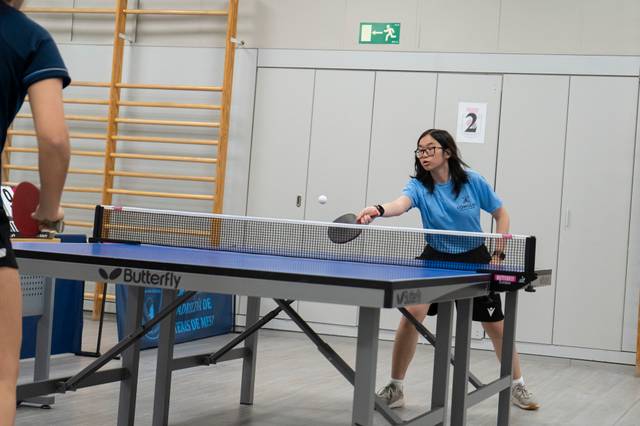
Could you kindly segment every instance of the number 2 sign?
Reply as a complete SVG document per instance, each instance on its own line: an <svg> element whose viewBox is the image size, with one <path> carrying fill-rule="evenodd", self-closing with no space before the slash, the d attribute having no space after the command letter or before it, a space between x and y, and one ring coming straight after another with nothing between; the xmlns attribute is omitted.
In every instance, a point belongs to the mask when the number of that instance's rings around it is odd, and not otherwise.
<svg viewBox="0 0 640 426"><path fill-rule="evenodd" d="M457 131L456 142L477 143L484 143L487 105L486 103L478 103L460 102L458 109Z"/></svg>

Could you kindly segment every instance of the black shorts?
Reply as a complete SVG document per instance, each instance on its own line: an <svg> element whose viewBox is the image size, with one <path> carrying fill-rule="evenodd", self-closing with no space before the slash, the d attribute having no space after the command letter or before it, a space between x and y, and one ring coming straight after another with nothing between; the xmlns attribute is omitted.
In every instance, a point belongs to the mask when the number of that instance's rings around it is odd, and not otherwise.
<svg viewBox="0 0 640 426"><path fill-rule="evenodd" d="M480 263L490 263L491 257L485 245L482 245L469 251L456 254L445 253L435 250L430 246L426 246L422 254L417 258L427 260L457 262ZM502 321L504 317L500 295L492 292L489 295L477 297L473 299L473 312L472 317L473 321L488 322L495 322ZM437 302L430 305L427 315L433 316L437 314Z"/></svg>
<svg viewBox="0 0 640 426"><path fill-rule="evenodd" d="M10 230L9 221L3 209L0 207L0 267L9 267L17 269L18 267L16 260L15 255L12 248L10 238Z"/></svg>

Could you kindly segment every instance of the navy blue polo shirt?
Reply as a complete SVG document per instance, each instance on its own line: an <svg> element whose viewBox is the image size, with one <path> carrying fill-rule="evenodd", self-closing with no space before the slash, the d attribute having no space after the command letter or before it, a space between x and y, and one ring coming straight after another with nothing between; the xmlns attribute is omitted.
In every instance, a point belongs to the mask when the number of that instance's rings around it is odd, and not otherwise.
<svg viewBox="0 0 640 426"><path fill-rule="evenodd" d="M3 148L8 128L23 104L29 86L41 80L52 78L62 78L64 88L70 83L70 77L60 54L50 34L43 28L17 10L0 0L0 148Z"/></svg>

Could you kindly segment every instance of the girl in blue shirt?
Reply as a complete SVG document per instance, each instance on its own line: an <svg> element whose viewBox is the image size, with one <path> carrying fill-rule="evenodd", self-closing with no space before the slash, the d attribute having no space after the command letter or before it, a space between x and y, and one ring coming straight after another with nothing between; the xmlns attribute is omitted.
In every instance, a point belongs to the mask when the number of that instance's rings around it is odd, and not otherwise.
<svg viewBox="0 0 640 426"><path fill-rule="evenodd" d="M415 153L415 175L407 184L401 196L394 201L380 205L366 207L357 216L359 223L367 224L377 217L398 216L415 207L419 209L424 228L441 230L482 232L480 221L480 209L490 213L496 222L496 233L507 234L509 230L509 216L500 199L482 176L469 168L461 159L455 141L446 130L430 129L420 135ZM406 372L415 353L419 333L406 318L402 317L396 332L392 358L391 381L377 393L392 408L402 407L404 403L403 383ZM481 239L469 239L463 243L445 238L427 240L428 244L420 257L425 259L480 263L499 263L505 256L499 249L490 255ZM501 354L504 316L499 295L493 293L488 296L475 298L473 302L473 321L481 321L484 329L491 339L497 356ZM522 376L518 354L514 351L513 370L512 403L524 409L535 410L539 405L525 386ZM435 315L438 304L409 306L405 308L421 323L427 315Z"/></svg>

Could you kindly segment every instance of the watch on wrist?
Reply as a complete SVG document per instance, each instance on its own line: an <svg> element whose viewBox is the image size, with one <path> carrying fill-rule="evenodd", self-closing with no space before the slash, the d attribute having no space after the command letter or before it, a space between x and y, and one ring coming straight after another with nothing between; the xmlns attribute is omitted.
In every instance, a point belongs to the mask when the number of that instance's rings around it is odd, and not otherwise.
<svg viewBox="0 0 640 426"><path fill-rule="evenodd" d="M382 205L377 204L379 205L374 205L374 206L377 210L379 212L379 216L381 217L384 216L385 210L382 206Z"/></svg>

